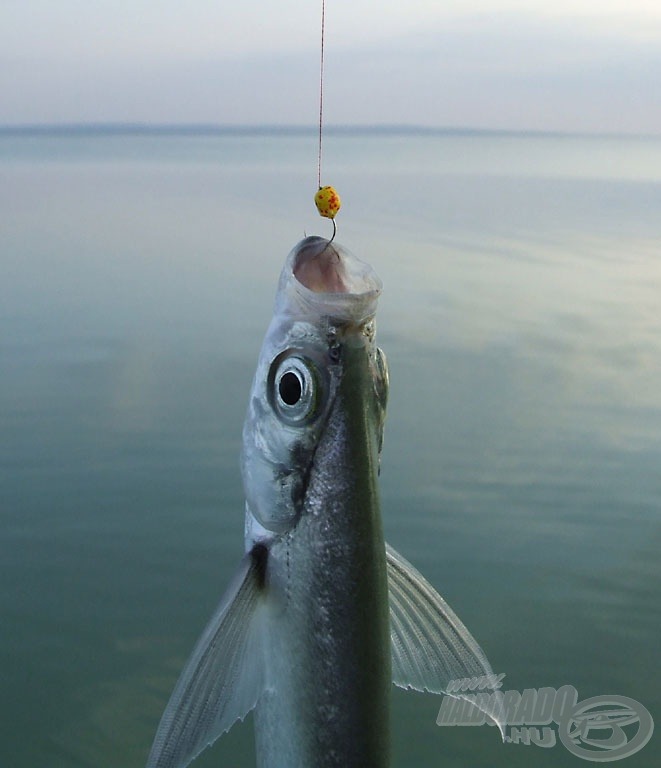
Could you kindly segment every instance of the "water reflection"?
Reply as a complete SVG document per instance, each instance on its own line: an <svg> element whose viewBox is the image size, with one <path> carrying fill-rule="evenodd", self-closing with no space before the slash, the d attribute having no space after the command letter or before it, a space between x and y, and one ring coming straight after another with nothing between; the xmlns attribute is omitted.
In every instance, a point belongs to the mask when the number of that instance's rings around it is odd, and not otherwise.
<svg viewBox="0 0 661 768"><path fill-rule="evenodd" d="M169 137L165 143L114 137L113 142L40 139L29 146L5 143L0 194L0 249L4 278L0 283L0 558L9 588L0 593L5 704L1 715L13 737L0 746L0 762L13 766L142 766L170 686L242 552L243 497L238 470L240 429L249 385L282 261L296 239L321 229L308 190L309 136L280 141L271 137ZM336 183L345 201L339 236L355 253L373 262L386 284L379 317L379 339L389 358L392 382L381 481L387 537L447 596L513 688L574 684L583 696L612 692L637 698L654 714L661 711L654 661L660 627L658 600L661 425L658 243L661 239L658 144L484 138L338 138L327 162L338 156ZM531 765L539 753L501 749L488 729L437 729L435 697L395 695L395 755L399 766L444 765ZM225 737L198 765L253 765L252 733L246 724ZM569 765L573 757L554 748L553 765ZM636 756L639 767L655 764L648 747ZM618 154L618 163L604 163L604 152Z"/></svg>

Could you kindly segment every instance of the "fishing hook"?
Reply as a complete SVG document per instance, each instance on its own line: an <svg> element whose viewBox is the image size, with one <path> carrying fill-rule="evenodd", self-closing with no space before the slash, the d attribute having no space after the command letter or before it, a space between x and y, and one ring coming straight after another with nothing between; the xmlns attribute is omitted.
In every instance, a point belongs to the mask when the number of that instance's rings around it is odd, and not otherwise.
<svg viewBox="0 0 661 768"><path fill-rule="evenodd" d="M337 227L335 219L333 219L335 218L331 219L333 226L333 233L331 237L328 242L327 247L331 245L331 244L335 238L337 231Z"/></svg>

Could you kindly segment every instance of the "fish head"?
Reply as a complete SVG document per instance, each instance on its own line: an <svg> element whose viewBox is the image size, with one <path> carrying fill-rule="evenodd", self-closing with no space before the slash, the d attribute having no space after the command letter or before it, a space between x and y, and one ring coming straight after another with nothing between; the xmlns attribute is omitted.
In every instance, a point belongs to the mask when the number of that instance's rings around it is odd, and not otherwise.
<svg viewBox="0 0 661 768"><path fill-rule="evenodd" d="M387 363L375 340L375 312L382 285L374 270L340 245L318 237L307 237L295 246L288 257L280 277L273 316L262 347L253 383L243 434L242 471L246 497L246 542L273 537L291 530L304 512L313 476L317 495L320 483L332 483L332 467L340 438L328 439L329 432L341 434L341 445L352 445L360 462L366 458L369 464L354 467L356 472L377 474L382 440L388 386ZM318 468L322 461L330 473L321 477Z"/></svg>

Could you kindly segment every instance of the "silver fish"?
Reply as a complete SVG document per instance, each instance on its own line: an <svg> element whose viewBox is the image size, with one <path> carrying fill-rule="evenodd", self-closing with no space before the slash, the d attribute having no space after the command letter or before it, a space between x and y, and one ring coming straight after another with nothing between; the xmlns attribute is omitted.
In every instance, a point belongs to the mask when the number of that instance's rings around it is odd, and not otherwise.
<svg viewBox="0 0 661 768"><path fill-rule="evenodd" d="M384 542L377 484L388 388L386 359L375 343L375 311L382 284L372 269L338 244L308 236L290 252L279 281L274 314L259 357L243 433L242 469L246 496L245 553L236 574L180 676L158 728L146 768L181 768L254 708L258 768L380 768L389 765L390 690L392 682L402 687L442 693L450 680L494 675L483 651L443 599L411 565Z"/></svg>

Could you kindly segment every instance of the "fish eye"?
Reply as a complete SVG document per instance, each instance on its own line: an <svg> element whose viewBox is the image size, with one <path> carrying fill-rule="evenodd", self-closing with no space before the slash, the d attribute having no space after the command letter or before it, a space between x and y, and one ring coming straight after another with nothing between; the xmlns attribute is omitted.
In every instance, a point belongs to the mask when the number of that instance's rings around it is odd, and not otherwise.
<svg viewBox="0 0 661 768"><path fill-rule="evenodd" d="M269 395L272 407L284 422L293 425L299 424L310 420L316 414L319 391L319 379L313 363L306 358L286 352L276 358L272 364L269 376Z"/></svg>
<svg viewBox="0 0 661 768"><path fill-rule="evenodd" d="M287 371L281 377L278 384L278 391L280 399L288 406L295 406L300 400L303 393L303 387L304 385L299 376L295 371Z"/></svg>

